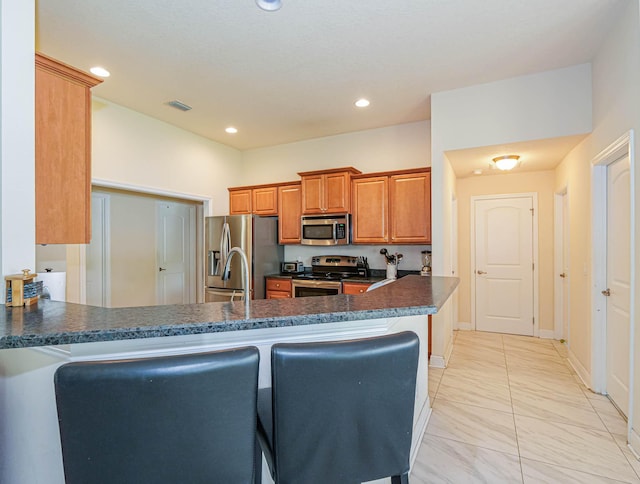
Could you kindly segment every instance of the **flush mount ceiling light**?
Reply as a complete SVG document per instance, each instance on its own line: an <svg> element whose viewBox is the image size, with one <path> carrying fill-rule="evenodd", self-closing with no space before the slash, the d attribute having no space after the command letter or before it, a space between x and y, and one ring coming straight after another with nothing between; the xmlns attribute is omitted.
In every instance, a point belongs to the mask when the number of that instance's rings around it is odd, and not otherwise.
<svg viewBox="0 0 640 484"><path fill-rule="evenodd" d="M230 126L225 129L225 132L229 134L236 134L238 132L237 128Z"/></svg>
<svg viewBox="0 0 640 484"><path fill-rule="evenodd" d="M105 78L110 76L110 72L104 68L99 66L95 66L95 67L90 68L90 72L96 76Z"/></svg>
<svg viewBox="0 0 640 484"><path fill-rule="evenodd" d="M518 163L520 156L516 155L505 155L494 158L493 157L493 161L498 169L505 171L513 169Z"/></svg>
<svg viewBox="0 0 640 484"><path fill-rule="evenodd" d="M354 105L361 108L366 107L367 107L370 105L370 101L366 99L362 98L353 103L356 104Z"/></svg>
<svg viewBox="0 0 640 484"><path fill-rule="evenodd" d="M256 4L262 9L266 11L275 11L280 9L282 5L282 4L281 0L256 0Z"/></svg>

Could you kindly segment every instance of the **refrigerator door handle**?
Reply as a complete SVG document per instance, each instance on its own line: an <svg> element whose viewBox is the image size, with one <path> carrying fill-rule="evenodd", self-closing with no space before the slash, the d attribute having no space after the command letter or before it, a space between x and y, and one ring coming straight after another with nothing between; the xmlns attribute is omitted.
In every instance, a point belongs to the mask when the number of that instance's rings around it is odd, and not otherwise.
<svg viewBox="0 0 640 484"><path fill-rule="evenodd" d="M231 242L230 239L230 230L228 222L224 222L222 230L220 244L220 266L223 271L226 264L230 249ZM225 274L221 274L223 280L227 280L230 271Z"/></svg>

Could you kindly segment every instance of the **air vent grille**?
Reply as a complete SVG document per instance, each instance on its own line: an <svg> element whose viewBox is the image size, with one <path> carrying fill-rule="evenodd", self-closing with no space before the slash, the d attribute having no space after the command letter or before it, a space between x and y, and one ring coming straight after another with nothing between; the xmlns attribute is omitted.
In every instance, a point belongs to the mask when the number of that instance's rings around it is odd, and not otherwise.
<svg viewBox="0 0 640 484"><path fill-rule="evenodd" d="M165 104L176 109L183 111L188 111L192 109L192 107L178 100L173 100L171 101L165 103Z"/></svg>

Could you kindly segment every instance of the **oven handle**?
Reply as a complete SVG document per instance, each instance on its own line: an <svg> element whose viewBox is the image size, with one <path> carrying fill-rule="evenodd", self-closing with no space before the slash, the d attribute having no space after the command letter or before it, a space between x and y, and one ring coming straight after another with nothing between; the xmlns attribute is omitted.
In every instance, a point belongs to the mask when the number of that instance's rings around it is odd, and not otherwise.
<svg viewBox="0 0 640 484"><path fill-rule="evenodd" d="M322 281L312 280L296 281L295 278L292 282L293 286L306 287L318 287L323 288L321 287L332 289L337 288L341 288L342 283L339 281Z"/></svg>

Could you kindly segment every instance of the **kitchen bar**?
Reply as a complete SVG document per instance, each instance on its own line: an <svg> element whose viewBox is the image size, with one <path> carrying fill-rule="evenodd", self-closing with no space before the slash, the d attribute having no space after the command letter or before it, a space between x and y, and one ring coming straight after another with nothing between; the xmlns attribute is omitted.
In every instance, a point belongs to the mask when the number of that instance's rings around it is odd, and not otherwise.
<svg viewBox="0 0 640 484"><path fill-rule="evenodd" d="M407 330L415 331L420 338L421 344L412 451L414 456L430 415L426 348L428 342L427 315L434 314L446 303L458 284L457 278L408 276L366 294L251 301L247 314L243 302L235 302L111 309L40 300L34 307L7 308L0 313L0 386L5 404L0 409L0 456L0 483L41 482L59 484L63 482L62 465L53 387L53 373L58 366L69 361L133 358L207 351L247 345L256 345L261 351L259 386L269 386L269 353L272 343L288 341L314 341L348 339L386 334ZM216 409L202 409L212 413Z"/></svg>

